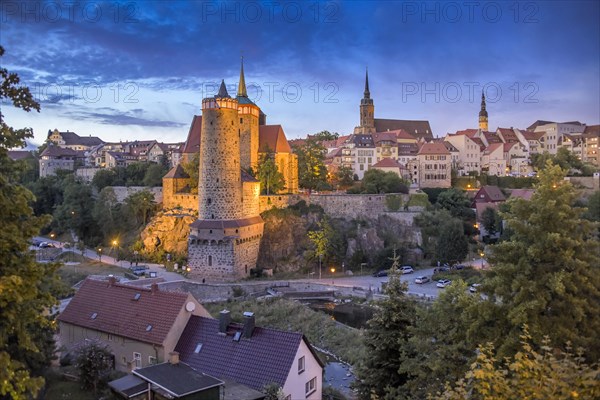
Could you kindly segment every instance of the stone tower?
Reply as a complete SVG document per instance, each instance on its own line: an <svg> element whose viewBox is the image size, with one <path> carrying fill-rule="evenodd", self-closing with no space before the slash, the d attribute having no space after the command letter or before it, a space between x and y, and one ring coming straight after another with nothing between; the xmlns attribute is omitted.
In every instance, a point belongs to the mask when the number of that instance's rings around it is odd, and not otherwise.
<svg viewBox="0 0 600 400"><path fill-rule="evenodd" d="M365 86L363 98L360 105L360 125L354 128L354 134L370 134L375 133L374 116L374 106L373 99L370 98L369 84L368 79L368 69L366 72Z"/></svg>
<svg viewBox="0 0 600 400"><path fill-rule="evenodd" d="M248 98L244 75L243 62L242 57L237 97L240 129L240 157L241 167L247 170L251 167L255 170L258 162L259 140L259 121L260 109Z"/></svg>
<svg viewBox="0 0 600 400"><path fill-rule="evenodd" d="M483 90L482 90L481 111L480 109L479 116L479 129L483 131L488 131L488 114L486 110L486 105L485 98Z"/></svg>
<svg viewBox="0 0 600 400"><path fill-rule="evenodd" d="M188 263L190 268L189 277L196 280L223 281L239 279L249 276L250 269L255 268L264 224L258 212L258 182L246 174L242 174L240 162L240 143L241 129L238 100L230 97L222 81L218 95L202 100L202 134L200 140L199 185L198 190L199 205L198 220L190 225L190 235L188 245Z"/></svg>

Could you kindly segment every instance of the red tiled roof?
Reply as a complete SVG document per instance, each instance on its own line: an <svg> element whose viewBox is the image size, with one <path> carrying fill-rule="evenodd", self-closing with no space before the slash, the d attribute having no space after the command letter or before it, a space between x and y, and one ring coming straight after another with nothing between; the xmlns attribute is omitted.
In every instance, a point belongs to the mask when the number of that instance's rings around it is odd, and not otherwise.
<svg viewBox="0 0 600 400"><path fill-rule="evenodd" d="M521 131L526 140L538 140L546 133L545 131L541 131L535 132L524 130L526 131Z"/></svg>
<svg viewBox="0 0 600 400"><path fill-rule="evenodd" d="M510 151L517 143L513 142L509 142L511 143L504 143L503 146L503 151L506 152Z"/></svg>
<svg viewBox="0 0 600 400"><path fill-rule="evenodd" d="M392 167L400 168L401 166L397 161L386 157L371 166L373 168L394 168Z"/></svg>
<svg viewBox="0 0 600 400"><path fill-rule="evenodd" d="M155 344L162 344L170 331L178 315L188 298L188 294L135 287L123 284L87 279L80 288L65 310L58 317L59 321L98 331L115 334L124 337L143 342ZM135 294L140 294L139 300L134 300ZM146 329L151 326L150 330Z"/></svg>
<svg viewBox="0 0 600 400"><path fill-rule="evenodd" d="M20 160L27 158L33 154L29 151L25 150L9 150L8 153L8 157L13 160L15 161Z"/></svg>
<svg viewBox="0 0 600 400"><path fill-rule="evenodd" d="M587 125L583 133L583 134L587 136L584 137L600 137L600 125L589 125L588 127Z"/></svg>
<svg viewBox="0 0 600 400"><path fill-rule="evenodd" d="M289 332L266 328L255 327L249 340L242 335L239 341L233 341L234 332L241 332L242 326L238 324L230 324L226 335L219 333L219 321L215 319L192 316L182 334L175 348L180 354L180 359L195 369L212 376L228 378L260 391L266 384L276 383L283 387L289 373L295 366L294 360L302 339L310 349L309 343L301 333ZM201 343L202 347L199 353L194 352L196 346Z"/></svg>
<svg viewBox="0 0 600 400"><path fill-rule="evenodd" d="M390 131L389 132L375 133L373 135L374 142L376 143L384 141L388 141L395 142L397 141L397 137L395 133L396 132Z"/></svg>
<svg viewBox="0 0 600 400"><path fill-rule="evenodd" d="M500 137L496 134L492 132L484 131L483 130L483 134L488 142L489 143L502 143L502 141Z"/></svg>
<svg viewBox="0 0 600 400"><path fill-rule="evenodd" d="M268 149L267 148L277 153L291 153L291 149L281 125L260 125L259 128L259 151L264 152Z"/></svg>
<svg viewBox="0 0 600 400"><path fill-rule="evenodd" d="M513 189L510 194L510 198L521 198L525 200L530 200L533 195L535 191L534 189Z"/></svg>
<svg viewBox="0 0 600 400"><path fill-rule="evenodd" d="M444 142L432 142L428 143L424 143L419 150L418 155L424 154L441 154L450 155L450 153L446 147L443 143Z"/></svg>
<svg viewBox="0 0 600 400"><path fill-rule="evenodd" d="M190 154L198 153L200 149L201 126L202 124L202 116L194 115L183 150L183 153L192 153Z"/></svg>
<svg viewBox="0 0 600 400"><path fill-rule="evenodd" d="M492 143L486 148L485 149L485 153L489 154L496 150L504 145L505 144L501 142L499 143Z"/></svg>
<svg viewBox="0 0 600 400"><path fill-rule="evenodd" d="M456 135L465 135L471 138L479 131L476 129L464 129L466 130L461 130L456 132Z"/></svg>
<svg viewBox="0 0 600 400"><path fill-rule="evenodd" d="M81 157L81 158L85 157L85 152L71 149L64 147L60 147L56 145L50 144L44 150L39 157L65 157L63 156L72 157Z"/></svg>
<svg viewBox="0 0 600 400"><path fill-rule="evenodd" d="M376 132L382 132L398 130L403 130L417 138L433 139L433 133L429 123L429 121L419 120L405 120L387 119L375 118L374 123Z"/></svg>

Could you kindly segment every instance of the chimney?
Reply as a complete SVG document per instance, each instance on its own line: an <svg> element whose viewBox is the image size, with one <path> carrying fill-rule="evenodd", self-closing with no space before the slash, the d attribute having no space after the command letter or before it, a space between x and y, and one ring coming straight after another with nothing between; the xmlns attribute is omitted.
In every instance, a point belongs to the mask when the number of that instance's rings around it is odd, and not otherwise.
<svg viewBox="0 0 600 400"><path fill-rule="evenodd" d="M151 287L151 292L154 293L158 291L159 290L158 286L159 285L155 282L151 284L150 289Z"/></svg>
<svg viewBox="0 0 600 400"><path fill-rule="evenodd" d="M220 312L219 317L219 332L224 334L227 332L227 328L230 323L230 311L229 311L225 309Z"/></svg>
<svg viewBox="0 0 600 400"><path fill-rule="evenodd" d="M109 275L108 281L109 285L110 286L114 285L116 283L116 279L113 275Z"/></svg>
<svg viewBox="0 0 600 400"><path fill-rule="evenodd" d="M179 362L179 352L174 351L169 353L169 363L173 365L177 365Z"/></svg>
<svg viewBox="0 0 600 400"><path fill-rule="evenodd" d="M244 312L243 315L244 319L243 332L243 336L246 338L251 338L253 331L255 327L255 317L253 312Z"/></svg>

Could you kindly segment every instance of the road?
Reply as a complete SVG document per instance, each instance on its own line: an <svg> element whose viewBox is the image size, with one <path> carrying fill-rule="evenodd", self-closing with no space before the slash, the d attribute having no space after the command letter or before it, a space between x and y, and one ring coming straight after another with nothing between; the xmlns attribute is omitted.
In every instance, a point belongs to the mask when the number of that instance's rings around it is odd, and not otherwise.
<svg viewBox="0 0 600 400"><path fill-rule="evenodd" d="M382 291L382 284L389 281L389 277L375 277L367 275L335 277L324 277L321 279L303 279L303 281L318 283L323 283L336 286L345 287L361 287L367 290L370 289L376 293ZM415 270L413 273L401 275L401 280L408 283L408 293L413 295L420 296L436 297L441 289L436 287L436 282L431 281L424 284L415 284L414 279L418 276L425 275L430 278L433 274L433 268Z"/></svg>
<svg viewBox="0 0 600 400"><path fill-rule="evenodd" d="M120 267L126 270L128 269L130 265L129 261L123 260L118 261L113 257L103 254L100 257L96 251L86 248L84 251L83 256L92 260L98 260L106 264ZM162 278L166 281L174 281L185 280L186 278L179 274L174 272L169 272L165 270L164 266L160 264L144 263L139 263L149 267L148 271L157 273L156 276ZM81 255L81 251L71 248L64 248L64 243L43 237L35 237L34 239L51 243L57 248L61 248L63 252L73 251ZM32 245L31 249L36 249Z"/></svg>
<svg viewBox="0 0 600 400"><path fill-rule="evenodd" d="M301 281L320 283L342 287L361 287L366 290L371 289L376 293L382 291L382 284L389 281L389 277L373 277L369 275L336 277L332 279L325 274L322 279L298 279ZM432 281L424 284L415 284L414 279L418 276L425 275L432 278L434 267L431 268L419 269L410 274L401 275L401 280L408 283L408 293L412 295L436 298L441 290L445 290L436 287L436 282ZM185 280L187 279L178 273L165 271L164 265L143 263L149 267L149 271L157 273L157 277L163 278L167 281L174 281ZM129 262L124 260L118 261L111 257L103 254L101 258L102 262L108 264L121 267L125 269L129 268ZM70 251L73 249L64 249L63 243L42 237L36 237L35 239L51 243L65 251ZM478 268L487 267L487 263L482 259L476 259L465 264ZM86 249L84 253L85 257L95 260L99 259L98 253L93 250Z"/></svg>

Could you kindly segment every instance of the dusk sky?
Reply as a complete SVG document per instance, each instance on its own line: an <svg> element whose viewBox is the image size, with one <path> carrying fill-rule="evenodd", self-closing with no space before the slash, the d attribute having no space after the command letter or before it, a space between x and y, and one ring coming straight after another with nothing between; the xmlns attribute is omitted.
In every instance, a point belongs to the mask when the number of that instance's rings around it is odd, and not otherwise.
<svg viewBox="0 0 600 400"><path fill-rule="evenodd" d="M77 2L52 1L40 2L2 0L0 4L0 43L6 50L1 66L19 74L41 104L41 112L28 114L2 103L3 112L10 127L33 127L37 145L45 141L48 129L68 130L109 141L151 139L167 142L184 141L194 114L200 114L201 98L216 94L215 86L224 78L232 95L238 82L241 53L244 59L249 95L267 115L267 124L282 124L289 139L325 130L347 135L359 121L359 103L363 93L365 69L368 65L371 95L375 102L375 118L428 119L436 137L465 128L476 128L482 87L487 91L490 130L499 126L525 128L536 120L600 122L600 1L477 1L471 2L371 1L335 2L294 1L244 2L173 1Z"/></svg>

